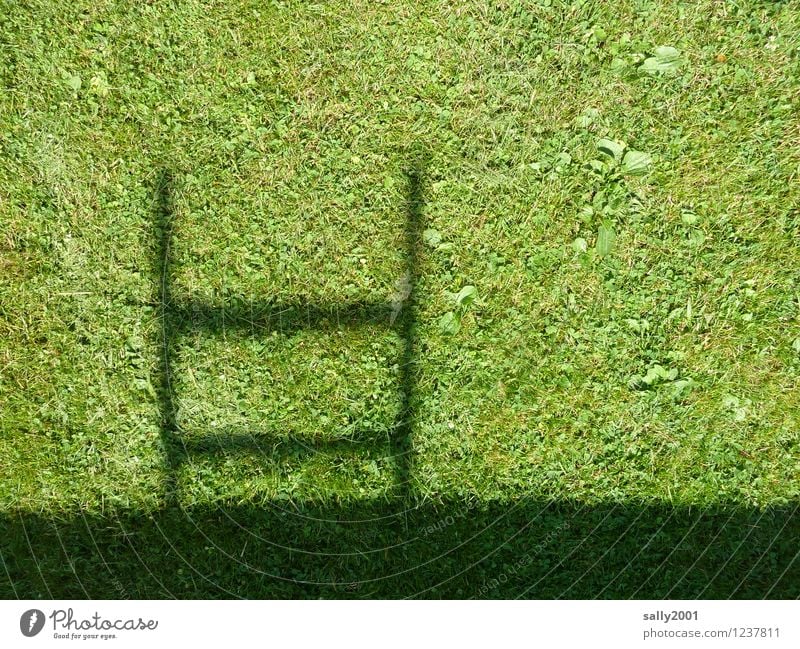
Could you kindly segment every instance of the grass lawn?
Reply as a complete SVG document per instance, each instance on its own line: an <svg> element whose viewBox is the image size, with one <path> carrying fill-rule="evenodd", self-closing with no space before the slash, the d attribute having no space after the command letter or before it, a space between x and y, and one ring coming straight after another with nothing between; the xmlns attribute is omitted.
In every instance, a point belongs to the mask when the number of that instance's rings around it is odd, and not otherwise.
<svg viewBox="0 0 800 649"><path fill-rule="evenodd" d="M0 596L35 597L800 597L800 8L795 2L646 0L350 1L188 0L184 2L0 1Z"/></svg>

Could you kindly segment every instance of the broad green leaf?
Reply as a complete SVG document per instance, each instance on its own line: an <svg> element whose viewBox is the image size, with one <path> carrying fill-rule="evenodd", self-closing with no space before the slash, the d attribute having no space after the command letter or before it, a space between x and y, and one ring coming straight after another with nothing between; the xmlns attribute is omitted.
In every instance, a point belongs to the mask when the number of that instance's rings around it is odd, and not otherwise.
<svg viewBox="0 0 800 649"><path fill-rule="evenodd" d="M556 157L553 166L555 168L557 168L571 164L572 158L570 154L566 152L560 152Z"/></svg>
<svg viewBox="0 0 800 649"><path fill-rule="evenodd" d="M80 76L67 73L63 74L64 83L72 90L77 93L80 89L82 85L82 81Z"/></svg>
<svg viewBox="0 0 800 649"><path fill-rule="evenodd" d="M588 166L593 170L602 175L606 173L609 168L607 164L600 160L595 159L588 162Z"/></svg>
<svg viewBox="0 0 800 649"><path fill-rule="evenodd" d="M657 58L653 57L648 57L650 58L646 58L640 67L640 70L649 74L654 74L660 71L659 64Z"/></svg>
<svg viewBox="0 0 800 649"><path fill-rule="evenodd" d="M578 237L572 243L572 247L575 252L580 253L586 252L588 246L587 242L584 238Z"/></svg>
<svg viewBox="0 0 800 649"><path fill-rule="evenodd" d="M674 382L677 378L678 374L678 370L674 368L668 369L659 364L655 364L649 368L644 376L636 375L629 382L630 386L637 389L654 386L668 382ZM688 385L691 383L691 379L675 382L681 384L677 386L679 395L683 393Z"/></svg>
<svg viewBox="0 0 800 649"><path fill-rule="evenodd" d="M468 307L474 300L477 295L477 290L475 286L467 285L462 288L456 296L455 301L458 306L462 308Z"/></svg>
<svg viewBox="0 0 800 649"><path fill-rule="evenodd" d="M589 108L576 118L576 125L582 128L588 128L595 120L600 114L600 110L593 108Z"/></svg>
<svg viewBox="0 0 800 649"><path fill-rule="evenodd" d="M648 369L648 370L642 381L648 386L653 384L657 382L660 378L664 378L664 369L661 365L656 365Z"/></svg>
<svg viewBox="0 0 800 649"><path fill-rule="evenodd" d="M740 403L739 399L733 395L730 394L723 397L722 402L723 407L727 409L733 409L739 407Z"/></svg>
<svg viewBox="0 0 800 649"><path fill-rule="evenodd" d="M614 160L619 160L622 156L625 147L623 143L622 143L607 139L600 139L596 145L599 150Z"/></svg>
<svg viewBox="0 0 800 649"><path fill-rule="evenodd" d="M442 333L449 335L454 335L460 330L460 319L457 314L451 311L444 314L439 321L439 328Z"/></svg>
<svg viewBox="0 0 800 649"><path fill-rule="evenodd" d="M628 67L628 63L623 59L619 57L615 57L612 61L610 67L611 71L615 73L619 73L623 71Z"/></svg>
<svg viewBox="0 0 800 649"><path fill-rule="evenodd" d="M92 94L101 97L105 97L109 95L110 91L110 87L104 75L94 75L89 83L89 87Z"/></svg>
<svg viewBox="0 0 800 649"><path fill-rule="evenodd" d="M631 150L625 154L622 164L622 171L627 174L632 175L643 175L647 172L652 163L652 159L647 153Z"/></svg>
<svg viewBox="0 0 800 649"><path fill-rule="evenodd" d="M675 381L672 385L672 398L678 400L679 400L685 397L693 390L695 383L692 379L682 379Z"/></svg>
<svg viewBox="0 0 800 649"><path fill-rule="evenodd" d="M699 246L705 242L706 238L705 234L700 230L693 230L690 235L690 240L692 245Z"/></svg>
<svg viewBox="0 0 800 649"><path fill-rule="evenodd" d="M629 318L625 319L625 323L634 331L638 333L641 332L642 328L640 322L635 319Z"/></svg>
<svg viewBox="0 0 800 649"><path fill-rule="evenodd" d="M596 251L599 256L604 257L608 255L612 250L615 237L615 233L610 223L605 223L599 227L596 244Z"/></svg>
<svg viewBox="0 0 800 649"><path fill-rule="evenodd" d="M683 61L679 51L676 48L668 46L660 46L655 49L653 57L647 57L640 67L643 72L651 73L675 71L682 65Z"/></svg>
<svg viewBox="0 0 800 649"><path fill-rule="evenodd" d="M427 228L423 233L423 240L428 246L435 247L441 242L442 238L441 234L436 230L431 228Z"/></svg>
<svg viewBox="0 0 800 649"><path fill-rule="evenodd" d="M676 48L669 46L660 46L655 49L654 53L659 62L666 63L680 59L680 52Z"/></svg>

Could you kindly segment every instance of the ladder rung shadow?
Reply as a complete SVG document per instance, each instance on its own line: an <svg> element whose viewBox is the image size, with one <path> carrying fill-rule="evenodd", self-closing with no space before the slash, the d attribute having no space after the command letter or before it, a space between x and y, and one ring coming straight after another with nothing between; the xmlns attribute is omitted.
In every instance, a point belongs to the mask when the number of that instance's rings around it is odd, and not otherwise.
<svg viewBox="0 0 800 649"><path fill-rule="evenodd" d="M227 433L222 432L181 440L182 450L187 456L193 455L216 454L231 455L244 454L257 455L273 460L285 458L297 459L307 456L318 454L341 457L352 457L375 454L380 445L373 439L363 439L307 440L300 438L278 438L265 434ZM388 437L382 442L389 451L389 440Z"/></svg>
<svg viewBox="0 0 800 649"><path fill-rule="evenodd" d="M395 311L391 303L357 302L339 305L305 304L298 303L276 304L261 302L223 305L191 300L167 305L168 313L174 328L173 334L184 333L188 330L201 330L212 334L240 330L250 334L265 334L274 332L289 334L302 329L331 330L362 327L377 324L393 327L392 317Z"/></svg>

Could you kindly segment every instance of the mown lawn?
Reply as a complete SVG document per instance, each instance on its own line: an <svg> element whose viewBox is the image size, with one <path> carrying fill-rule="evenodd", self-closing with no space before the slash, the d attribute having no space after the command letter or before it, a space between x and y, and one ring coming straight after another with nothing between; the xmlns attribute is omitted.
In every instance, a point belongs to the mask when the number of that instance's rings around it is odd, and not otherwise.
<svg viewBox="0 0 800 649"><path fill-rule="evenodd" d="M799 597L800 582L800 7L791 2L697 0L368 2L221 1L75 2L0 0L0 519L1 595L8 597Z"/></svg>

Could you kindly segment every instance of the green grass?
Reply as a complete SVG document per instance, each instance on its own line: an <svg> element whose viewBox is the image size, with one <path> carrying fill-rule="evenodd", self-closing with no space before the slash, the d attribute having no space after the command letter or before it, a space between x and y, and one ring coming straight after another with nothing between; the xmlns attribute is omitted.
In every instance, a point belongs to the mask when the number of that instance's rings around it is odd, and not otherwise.
<svg viewBox="0 0 800 649"><path fill-rule="evenodd" d="M800 492L800 9L790 2L564 1L449 2L23 2L0 0L0 548L5 596L322 596L592 597L799 596ZM413 364L405 369L402 330L366 313L359 327L319 321L314 328L241 326L256 308L313 305L333 315L351 305L389 302L406 270L409 167L421 158L421 227L413 300ZM209 307L170 340L170 409L165 407L162 328L176 322L160 305L159 181L171 176L169 295L177 303ZM604 138L651 156L645 174L629 174L597 145ZM170 413L186 441L216 439L220 451L171 458ZM398 469L392 437L403 417L404 393L411 407L407 476ZM649 73L646 61L666 46L677 48L677 69ZM465 286L477 287L477 300L457 308L453 296ZM448 333L441 318L452 311L461 325Z"/></svg>

